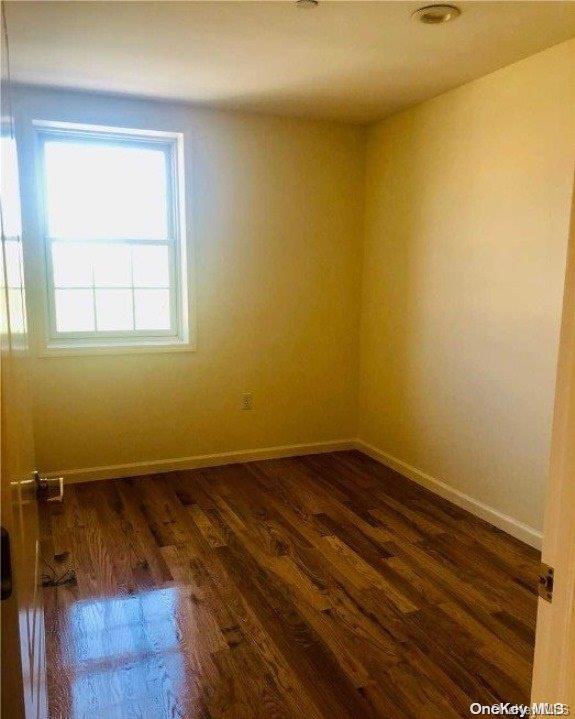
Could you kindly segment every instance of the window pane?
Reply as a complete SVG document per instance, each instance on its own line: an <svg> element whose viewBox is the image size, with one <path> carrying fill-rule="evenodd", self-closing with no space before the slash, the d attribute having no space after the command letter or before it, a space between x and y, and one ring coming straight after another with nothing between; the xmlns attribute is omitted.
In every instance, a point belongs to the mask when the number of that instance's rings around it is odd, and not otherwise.
<svg viewBox="0 0 575 719"><path fill-rule="evenodd" d="M44 145L47 217L50 236L68 239L139 239L165 239L167 235L166 190L166 165L164 152L135 145L82 141L47 140Z"/></svg>
<svg viewBox="0 0 575 719"><path fill-rule="evenodd" d="M135 246L132 248L133 268L133 281L135 287L169 287L168 247L164 246Z"/></svg>
<svg viewBox="0 0 575 719"><path fill-rule="evenodd" d="M12 238L21 236L20 199L16 141L11 136L2 134L0 141L0 172L2 179L2 213L1 218L2 230L5 237Z"/></svg>
<svg viewBox="0 0 575 719"><path fill-rule="evenodd" d="M25 313L23 292L21 288L9 288L7 293L8 295L8 306L10 314L9 320L10 322L10 331L13 333L22 333L26 331L25 323L26 317Z"/></svg>
<svg viewBox="0 0 575 719"><path fill-rule="evenodd" d="M22 265L22 246L20 240L5 240L4 246L5 254L5 261L6 283L8 288L18 288L23 286L22 275L23 268Z"/></svg>
<svg viewBox="0 0 575 719"><path fill-rule="evenodd" d="M102 331L123 330L133 330L132 294L131 290L115 289L109 290L96 290L96 300L97 328Z"/></svg>
<svg viewBox="0 0 575 719"><path fill-rule="evenodd" d="M131 268L130 247L126 245L113 244L94 245L93 257L94 269L94 283L96 287L128 287L132 285L131 276Z"/></svg>
<svg viewBox="0 0 575 719"><path fill-rule="evenodd" d="M92 254L91 247L86 244L72 244L60 242L54 242L52 246L54 285L58 287L91 287L92 283Z"/></svg>
<svg viewBox="0 0 575 719"><path fill-rule="evenodd" d="M169 296L169 290L144 289L146 290L135 290L135 304L136 330L165 330L170 329Z"/></svg>
<svg viewBox="0 0 575 719"><path fill-rule="evenodd" d="M57 331L62 332L91 331L95 330L93 299L92 290L66 289L57 289L55 293Z"/></svg>

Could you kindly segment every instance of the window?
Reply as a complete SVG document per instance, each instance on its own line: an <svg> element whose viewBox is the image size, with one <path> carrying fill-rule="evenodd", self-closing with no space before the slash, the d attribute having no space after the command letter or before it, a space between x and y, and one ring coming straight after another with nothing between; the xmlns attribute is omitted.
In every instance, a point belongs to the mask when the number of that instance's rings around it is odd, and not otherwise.
<svg viewBox="0 0 575 719"><path fill-rule="evenodd" d="M189 345L187 312L186 257L181 207L181 135L37 122L42 180L42 223L46 252L49 346L65 348L142 345L146 346Z"/></svg>
<svg viewBox="0 0 575 719"><path fill-rule="evenodd" d="M0 189L1 201L0 221L2 237L2 255L0 259L0 277L3 284L2 288L4 305L0 325L0 332L5 333L9 331L13 348L26 338L26 316L24 299L23 260L21 236L20 200L19 191L19 179L16 142L11 134L11 126L2 124L0 140L0 173L1 185Z"/></svg>

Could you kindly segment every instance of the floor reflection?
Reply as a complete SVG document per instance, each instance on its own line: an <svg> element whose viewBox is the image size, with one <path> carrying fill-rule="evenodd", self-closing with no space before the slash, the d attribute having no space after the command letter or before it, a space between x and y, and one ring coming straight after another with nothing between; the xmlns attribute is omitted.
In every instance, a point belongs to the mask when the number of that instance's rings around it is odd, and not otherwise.
<svg viewBox="0 0 575 719"><path fill-rule="evenodd" d="M65 663L71 672L70 695L71 714L74 718L97 717L125 719L135 717L153 718L187 716L179 698L188 694L186 685L185 629L182 623L187 615L186 604L190 601L181 588L164 588L125 597L79 601L69 606Z"/></svg>

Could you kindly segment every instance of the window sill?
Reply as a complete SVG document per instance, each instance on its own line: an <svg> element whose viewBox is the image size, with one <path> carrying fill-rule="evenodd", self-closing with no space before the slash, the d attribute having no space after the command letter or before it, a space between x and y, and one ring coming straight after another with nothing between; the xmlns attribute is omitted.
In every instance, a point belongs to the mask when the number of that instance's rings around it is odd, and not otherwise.
<svg viewBox="0 0 575 719"><path fill-rule="evenodd" d="M55 358L91 356L128 355L139 354L185 352L196 352L196 346L188 342L172 342L162 342L142 344L113 344L85 345L57 343L51 344L41 349L38 353L39 358Z"/></svg>

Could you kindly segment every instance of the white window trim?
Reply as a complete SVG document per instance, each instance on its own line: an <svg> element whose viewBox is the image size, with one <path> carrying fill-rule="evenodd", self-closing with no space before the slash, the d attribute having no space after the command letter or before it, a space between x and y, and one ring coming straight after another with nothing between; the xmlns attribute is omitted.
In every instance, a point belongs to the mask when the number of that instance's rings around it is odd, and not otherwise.
<svg viewBox="0 0 575 719"><path fill-rule="evenodd" d="M193 275L193 261L190 244L187 240L185 209L184 138L182 133L159 130L138 129L56 121L32 120L34 135L34 152L40 237L42 252L43 276L45 288L43 302L44 328L38 353L40 357L152 353L196 350L195 339L194 305L192 293ZM170 317L175 319L174 325L170 330L149 332L145 331L82 333L57 333L55 327L55 292L52 274L51 245L56 238L48 237L45 206L45 174L43 164L43 143L47 137L60 135L83 136L96 139L114 138L163 145L171 170L168 187L169 203L170 239L156 243L166 245L175 256L170 264Z"/></svg>

